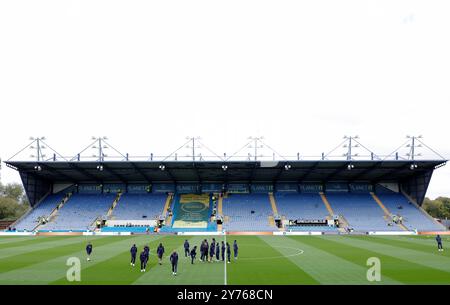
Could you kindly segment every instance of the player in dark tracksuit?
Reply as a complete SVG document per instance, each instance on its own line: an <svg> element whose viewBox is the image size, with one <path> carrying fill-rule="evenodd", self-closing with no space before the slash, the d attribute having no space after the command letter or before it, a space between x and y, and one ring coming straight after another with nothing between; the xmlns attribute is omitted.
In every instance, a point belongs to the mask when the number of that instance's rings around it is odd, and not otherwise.
<svg viewBox="0 0 450 305"><path fill-rule="evenodd" d="M200 250L201 252L201 259L204 263L205 260L207 260L208 252L208 245L206 240L205 239L202 243Z"/></svg>
<svg viewBox="0 0 450 305"><path fill-rule="evenodd" d="M221 256L223 262L225 259L225 253L226 247L224 241L222 241L221 244Z"/></svg>
<svg viewBox="0 0 450 305"><path fill-rule="evenodd" d="M147 244L144 248L144 251L146 255L146 260L145 265L146 267L149 260L150 250L150 249L148 245Z"/></svg>
<svg viewBox="0 0 450 305"><path fill-rule="evenodd" d="M210 253L209 251L210 257L210 262L212 262L214 258L215 254L215 243L214 239L212 243L211 241L210 249Z"/></svg>
<svg viewBox="0 0 450 305"><path fill-rule="evenodd" d="M195 247L190 251L191 263L192 264L194 264L194 261L196 257L196 254L197 246L193 246Z"/></svg>
<svg viewBox="0 0 450 305"><path fill-rule="evenodd" d="M164 247L163 247L162 243L160 243L157 249L157 253L159 261L159 265L162 265L162 258L165 251Z"/></svg>
<svg viewBox="0 0 450 305"><path fill-rule="evenodd" d="M172 274L175 275L177 274L178 257L178 255L176 251L175 251L171 254L170 259L172 266Z"/></svg>
<svg viewBox="0 0 450 305"><path fill-rule="evenodd" d="M204 247L205 245L203 240L200 246L200 261L203 261L204 255Z"/></svg>
<svg viewBox="0 0 450 305"><path fill-rule="evenodd" d="M188 257L190 253L189 248L190 246L188 240L185 240L184 245L185 257Z"/></svg>
<svg viewBox="0 0 450 305"><path fill-rule="evenodd" d="M219 261L220 259L220 246L218 242L216 244L216 261Z"/></svg>
<svg viewBox="0 0 450 305"><path fill-rule="evenodd" d="M136 256L138 250L135 244L134 243L130 250L131 256L131 260L130 264L131 266L135 266Z"/></svg>
<svg viewBox="0 0 450 305"><path fill-rule="evenodd" d="M140 254L140 260L141 268L141 272L145 272L146 267L148 260L148 255L146 251L144 249Z"/></svg>
<svg viewBox="0 0 450 305"><path fill-rule="evenodd" d="M93 248L91 243L89 242L86 247L87 259L87 261L90 261L90 256L92 252L92 250Z"/></svg>
<svg viewBox="0 0 450 305"><path fill-rule="evenodd" d="M238 241L234 240L233 248L234 252L234 259L237 259L238 255L238 247L237 242Z"/></svg>
<svg viewBox="0 0 450 305"><path fill-rule="evenodd" d="M231 252L231 248L229 243L227 241L226 246L227 258L227 262L230 263Z"/></svg>
<svg viewBox="0 0 450 305"><path fill-rule="evenodd" d="M438 234L436 237L436 239L438 247L438 251L443 251L442 240L440 235Z"/></svg>
<svg viewBox="0 0 450 305"><path fill-rule="evenodd" d="M207 262L209 258L209 256L208 258L209 244L208 242L205 238L205 256L204 258Z"/></svg>

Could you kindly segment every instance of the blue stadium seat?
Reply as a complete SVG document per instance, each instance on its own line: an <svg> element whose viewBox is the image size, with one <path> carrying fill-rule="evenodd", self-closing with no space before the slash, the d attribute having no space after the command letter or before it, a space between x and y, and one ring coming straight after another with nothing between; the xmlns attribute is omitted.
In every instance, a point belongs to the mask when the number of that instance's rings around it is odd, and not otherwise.
<svg viewBox="0 0 450 305"><path fill-rule="evenodd" d="M403 217L403 223L407 228L411 230L426 231L430 231L443 230L444 228L440 226L433 221L429 218L406 198L403 194L393 192L389 194L388 193L378 194L378 196L385 206L389 209L392 214L399 215Z"/></svg>
<svg viewBox="0 0 450 305"><path fill-rule="evenodd" d="M297 220L301 219L306 220L311 220L324 219L328 216L328 212L319 194L309 193L276 193L275 196L277 206L280 216L284 216L288 219Z"/></svg>
<svg viewBox="0 0 450 305"><path fill-rule="evenodd" d="M228 231L275 231L278 229L274 226L270 226L269 223L268 217L274 214L273 213L268 194L229 194L228 197L223 199L223 211L224 215L229 217L229 221L224 223L223 228Z"/></svg>
<svg viewBox="0 0 450 305"><path fill-rule="evenodd" d="M132 220L153 219L157 219L162 214L167 196L168 195L162 194L129 194L127 193L122 195L117 205L113 211L112 219L121 220Z"/></svg>
<svg viewBox="0 0 450 305"><path fill-rule="evenodd" d="M62 201L65 196L65 193L58 193L56 194L51 194L49 195L20 221L15 225L16 229L20 231L23 230L31 231L39 224L38 219L42 217L48 217L54 208Z"/></svg>
<svg viewBox="0 0 450 305"><path fill-rule="evenodd" d="M111 206L116 196L115 194L73 194L71 197L58 212L56 218L42 227L43 230L87 230L97 217L106 217L107 212Z"/></svg>
<svg viewBox="0 0 450 305"><path fill-rule="evenodd" d="M350 228L352 228L356 231L361 231L365 232L372 231L400 231L401 229L396 225L388 225L392 222L384 218L384 212L378 205L369 193L362 194L350 193L327 193L326 196L335 214L344 216L348 223Z"/></svg>

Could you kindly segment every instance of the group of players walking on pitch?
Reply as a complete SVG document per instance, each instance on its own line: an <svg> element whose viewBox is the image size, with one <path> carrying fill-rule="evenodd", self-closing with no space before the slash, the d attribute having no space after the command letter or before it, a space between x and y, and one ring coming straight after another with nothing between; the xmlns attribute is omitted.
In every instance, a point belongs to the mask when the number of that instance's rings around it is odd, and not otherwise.
<svg viewBox="0 0 450 305"><path fill-rule="evenodd" d="M221 261L225 261L225 253L229 264L231 261L231 245L222 241L221 245L213 238L210 245L206 239L203 240L200 246L200 256L199 261L206 262ZM149 260L150 250L149 246L147 244L140 253L139 257L140 261L140 272L146 272L147 265ZM191 250L188 240L185 240L184 244L185 258L191 258L191 264L194 264L197 254L197 246L194 246ZM175 249L171 254L169 258L172 266L172 274L177 276L178 258L179 260L178 254ZM159 265L162 265L165 249L162 243L160 243L156 250ZM130 265L135 267L138 249L134 243L130 250L131 258ZM236 239L233 244L234 259L237 259L238 255L238 245Z"/></svg>
<svg viewBox="0 0 450 305"><path fill-rule="evenodd" d="M203 262L225 261L225 253L227 257L227 263L231 263L231 247L229 243L222 241L220 245L213 237L210 245L206 239L203 240L200 246L200 256L199 260ZM140 262L140 271L145 272L149 258L150 250L149 246L147 244L143 249L139 256ZM185 240L184 245L185 258L191 258L191 264L194 264L197 254L197 246L195 246L191 249L188 240ZM171 254L169 258L172 266L172 274L177 275L178 259L179 259L178 254L175 249ZM156 250L159 265L162 265L163 257L165 249L161 242ZM136 262L136 258L138 250L134 243L130 250L131 258L130 265L134 267ZM444 251L442 244L442 239L440 235L436 235L436 240L439 252ZM89 242L86 247L87 257L87 261L90 261L90 257L93 249L93 245ZM234 259L236 260L238 256L238 245L235 239L233 245Z"/></svg>
<svg viewBox="0 0 450 305"><path fill-rule="evenodd" d="M210 245L206 239L203 240L200 246L200 256L199 260L203 262L207 262L220 261L225 262L225 253L227 257L227 263L231 263L231 247L229 243L222 241L220 245L213 237ZM197 253L197 246L194 246L191 250L187 239L184 243L185 257L191 257L191 264L195 264L194 263ZM233 247L234 259L237 259L238 255L238 245L236 240L234 240Z"/></svg>

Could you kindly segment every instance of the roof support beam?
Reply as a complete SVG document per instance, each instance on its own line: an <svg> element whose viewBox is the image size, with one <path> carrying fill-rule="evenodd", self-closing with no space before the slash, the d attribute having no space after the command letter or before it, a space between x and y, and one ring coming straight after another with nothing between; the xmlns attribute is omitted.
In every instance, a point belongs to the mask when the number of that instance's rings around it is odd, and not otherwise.
<svg viewBox="0 0 450 305"><path fill-rule="evenodd" d="M137 173L138 173L149 183L151 183L151 179L138 167L136 165L134 162L130 162L130 163L133 167Z"/></svg>
<svg viewBox="0 0 450 305"><path fill-rule="evenodd" d="M383 162L379 162L381 163L377 163L373 166L366 169L362 172L361 172L357 175L348 181L352 182L356 181L360 179L370 172L379 168L383 165Z"/></svg>
<svg viewBox="0 0 450 305"><path fill-rule="evenodd" d="M343 171L346 170L348 170L348 165L346 162L345 166L342 166L340 167L330 174L324 177L323 181L325 182L329 181L335 177Z"/></svg>
<svg viewBox="0 0 450 305"><path fill-rule="evenodd" d="M110 174L115 177L122 182L122 183L127 184L127 179L126 179L122 176L119 174L115 172L104 163L102 163L103 169L107 171Z"/></svg>
<svg viewBox="0 0 450 305"><path fill-rule="evenodd" d="M310 174L316 170L320 163L320 161L317 161L305 174L301 176L298 180L299 183L305 180Z"/></svg>
<svg viewBox="0 0 450 305"><path fill-rule="evenodd" d="M38 162L37 165L46 170L55 172L56 173L62 176L69 181L75 184L78 183L73 179L74 178L67 175L59 170L53 168L44 163Z"/></svg>
<svg viewBox="0 0 450 305"><path fill-rule="evenodd" d="M70 162L68 163L70 167L83 175L88 178L93 180L94 181L98 182L102 182L102 180L86 171L86 170L77 166L75 162Z"/></svg>

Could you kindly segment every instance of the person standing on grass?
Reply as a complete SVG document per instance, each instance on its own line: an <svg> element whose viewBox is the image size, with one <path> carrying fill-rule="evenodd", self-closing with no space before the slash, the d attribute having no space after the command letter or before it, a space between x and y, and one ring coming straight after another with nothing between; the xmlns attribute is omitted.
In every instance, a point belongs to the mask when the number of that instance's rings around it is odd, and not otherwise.
<svg viewBox="0 0 450 305"><path fill-rule="evenodd" d="M92 244L89 241L86 247L87 259L87 261L90 261L90 256L92 252L93 248Z"/></svg>
<svg viewBox="0 0 450 305"><path fill-rule="evenodd" d="M141 272L145 272L146 271L146 267L148 260L148 255L146 251L144 249L140 254L140 260L141 268Z"/></svg>
<svg viewBox="0 0 450 305"><path fill-rule="evenodd" d="M211 241L210 250L210 262L212 262L214 258L215 254L215 239L213 239L212 243Z"/></svg>
<svg viewBox="0 0 450 305"><path fill-rule="evenodd" d="M196 254L197 246L193 246L195 247L190 251L191 263L192 264L194 264L194 261L196 257Z"/></svg>
<svg viewBox="0 0 450 305"><path fill-rule="evenodd" d="M204 242L203 240L200 246L200 256L199 260L202 261L203 261L204 253Z"/></svg>
<svg viewBox="0 0 450 305"><path fill-rule="evenodd" d="M234 252L234 259L236 260L238 256L238 247L237 242L238 241L234 240L233 248Z"/></svg>
<svg viewBox="0 0 450 305"><path fill-rule="evenodd" d="M177 274L178 257L178 255L176 251L174 250L170 257L170 261L172 265L172 274L176 276Z"/></svg>
<svg viewBox="0 0 450 305"><path fill-rule="evenodd" d="M131 256L131 260L130 265L134 267L135 266L136 256L138 250L135 244L134 243L130 250Z"/></svg>
<svg viewBox="0 0 450 305"><path fill-rule="evenodd" d="M227 262L230 263L231 253L231 248L229 243L227 241L226 246L227 258Z"/></svg>
<svg viewBox="0 0 450 305"><path fill-rule="evenodd" d="M207 240L205 238L205 255L204 260L208 261L209 259L208 255L209 249L209 244Z"/></svg>
<svg viewBox="0 0 450 305"><path fill-rule="evenodd" d="M164 247L163 247L162 243L160 243L157 249L157 253L159 261L159 265L162 265L162 258L165 251Z"/></svg>
<svg viewBox="0 0 450 305"><path fill-rule="evenodd" d="M188 257L190 253L189 248L190 246L188 240L185 240L184 245L185 257Z"/></svg>
<svg viewBox="0 0 450 305"><path fill-rule="evenodd" d="M225 255L226 247L224 241L222 241L221 244L221 254L222 256L221 257L223 262L225 259Z"/></svg>
<svg viewBox="0 0 450 305"><path fill-rule="evenodd" d="M444 251L443 248L442 243L442 239L440 235L438 234L436 237L436 239L438 247L438 251Z"/></svg>
<svg viewBox="0 0 450 305"><path fill-rule="evenodd" d="M220 246L218 242L216 244L216 261L219 261L220 259Z"/></svg>

